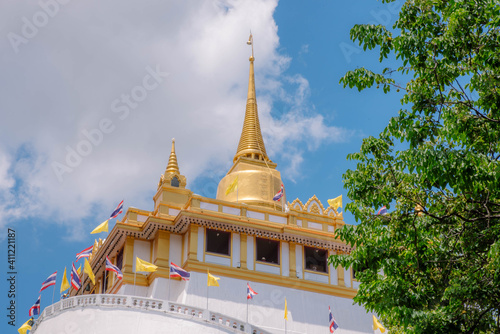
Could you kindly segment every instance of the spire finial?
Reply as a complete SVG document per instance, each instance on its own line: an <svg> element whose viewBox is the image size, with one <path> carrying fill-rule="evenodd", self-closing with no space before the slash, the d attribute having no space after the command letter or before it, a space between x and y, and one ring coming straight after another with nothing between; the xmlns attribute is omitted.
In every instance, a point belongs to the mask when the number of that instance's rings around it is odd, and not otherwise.
<svg viewBox="0 0 500 334"><path fill-rule="evenodd" d="M177 159L175 151L175 138L172 138L172 145L171 152L166 170L165 174L166 173L180 173L177 161Z"/></svg>
<svg viewBox="0 0 500 334"><path fill-rule="evenodd" d="M253 37L250 29L250 33L249 40L247 42L248 45L251 45L252 49L252 54L250 60L251 61L253 61L255 58L254 59L253 43Z"/></svg>
<svg viewBox="0 0 500 334"><path fill-rule="evenodd" d="M254 67L253 44L253 37L251 32L247 44L252 46L252 55L249 60L250 60L249 82L248 89L245 117L242 131L236 155L233 160L234 162L241 156L249 157L254 159L268 161L269 159L266 152L261 132L258 114L256 98Z"/></svg>

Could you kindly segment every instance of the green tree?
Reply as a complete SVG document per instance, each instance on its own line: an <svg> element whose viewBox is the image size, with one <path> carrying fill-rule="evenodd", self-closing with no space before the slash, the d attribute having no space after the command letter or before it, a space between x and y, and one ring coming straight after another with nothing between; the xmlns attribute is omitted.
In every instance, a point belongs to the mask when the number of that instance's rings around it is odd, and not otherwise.
<svg viewBox="0 0 500 334"><path fill-rule="evenodd" d="M346 207L360 224L339 229L336 236L353 247L350 254L333 256L328 260L335 265L352 266L361 284L355 302L380 315L383 323L394 332L413 333L500 333L499 315L500 311L500 41L500 1L486 0L445 1L433 0L414 0L405 2L392 29L379 25L355 25L351 31L351 38L367 49L379 49L379 61L383 63L389 55L395 56L402 66L393 70L386 68L378 74L362 67L347 73L340 81L343 85L362 90L375 85L387 93L394 89L403 90L402 108L379 136L364 139L360 151L349 155L348 159L358 162L355 170L348 170L343 177L351 202ZM387 204L389 214L377 215L375 210Z"/></svg>

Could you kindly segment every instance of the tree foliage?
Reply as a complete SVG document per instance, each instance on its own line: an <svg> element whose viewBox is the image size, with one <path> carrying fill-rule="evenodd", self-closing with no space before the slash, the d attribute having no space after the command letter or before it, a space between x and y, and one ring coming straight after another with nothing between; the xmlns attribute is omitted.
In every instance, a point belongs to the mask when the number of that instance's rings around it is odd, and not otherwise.
<svg viewBox="0 0 500 334"><path fill-rule="evenodd" d="M330 261L336 266L353 267L360 285L355 302L380 315L385 325L394 332L413 333L500 333L499 315L500 309L500 3L493 0L440 1L436 0L414 0L405 2L392 29L383 26L357 25L351 29L351 38L367 49L378 49L382 64L390 54L400 61L401 67L376 73L363 68L348 72L340 81L344 86L355 87L360 91L375 85L387 93L394 89L403 90L402 108L379 136L364 139L360 151L349 155L348 159L358 162L355 170L348 170L343 177L351 201L345 209L353 213L359 224L355 226L348 225L337 231L337 237L353 247L352 253L330 257ZM375 210L385 205L389 208L387 215L377 215ZM405 84L397 84L395 77L404 78Z"/></svg>

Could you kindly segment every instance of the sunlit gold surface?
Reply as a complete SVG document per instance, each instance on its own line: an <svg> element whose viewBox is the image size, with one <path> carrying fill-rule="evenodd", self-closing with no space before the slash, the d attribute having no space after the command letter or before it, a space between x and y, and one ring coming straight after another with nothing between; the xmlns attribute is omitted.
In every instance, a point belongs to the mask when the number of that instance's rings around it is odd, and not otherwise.
<svg viewBox="0 0 500 334"><path fill-rule="evenodd" d="M173 137L172 141L172 145L171 152L166 170L166 173L180 173L179 170L177 159L175 151L175 140Z"/></svg>
<svg viewBox="0 0 500 334"><path fill-rule="evenodd" d="M250 57L250 67L248 91L245 115L243 127L237 151L232 162L235 162L240 156L251 157L260 160L269 160L265 148L264 142L262 137L258 115L255 87L254 68L254 58Z"/></svg>
<svg viewBox="0 0 500 334"><path fill-rule="evenodd" d="M275 169L276 164L253 159L244 157L240 157L238 161L233 166L226 176L220 181L217 192L217 199L235 202L240 202L248 204L268 207L273 208L275 207L281 211L282 210L281 203L274 202L272 199L279 190L281 185L281 181L280 172ZM238 178L238 190L230 193L226 195L225 192L227 188L237 176Z"/></svg>
<svg viewBox="0 0 500 334"><path fill-rule="evenodd" d="M175 150L175 140L173 137L172 142L171 152L167 166L164 174L161 175L158 184L158 190L164 185L171 186L173 178L177 178L179 184L178 188L185 188L186 184L186 180L185 176L180 174L179 166L178 165L177 158Z"/></svg>
<svg viewBox="0 0 500 334"><path fill-rule="evenodd" d="M255 86L254 63L253 50L250 59L250 65L248 91L244 123L237 151L234 157L232 167L224 178L219 182L216 198L222 200L245 203L251 205L262 206L282 210L282 203L274 202L272 199L280 189L281 183L281 179L280 172L275 169L277 165L270 160L267 155L260 127L257 107ZM226 196L226 190L237 177L238 181L237 191L229 192ZM253 39L251 34L248 43L253 46Z"/></svg>

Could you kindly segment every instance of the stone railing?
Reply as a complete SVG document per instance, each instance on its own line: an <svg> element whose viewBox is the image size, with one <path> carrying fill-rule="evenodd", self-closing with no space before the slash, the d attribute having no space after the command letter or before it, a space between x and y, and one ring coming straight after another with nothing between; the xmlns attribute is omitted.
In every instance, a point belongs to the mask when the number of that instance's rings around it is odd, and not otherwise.
<svg viewBox="0 0 500 334"><path fill-rule="evenodd" d="M229 328L245 333L256 334L270 334L268 332L235 318L230 317L204 309L183 304L142 297L109 294L96 294L71 297L58 302L46 307L32 327L31 333L35 333L37 328L41 322L52 317L65 310L71 309L88 307L125 309L129 309L145 310L159 314L166 314L218 326L218 327Z"/></svg>

